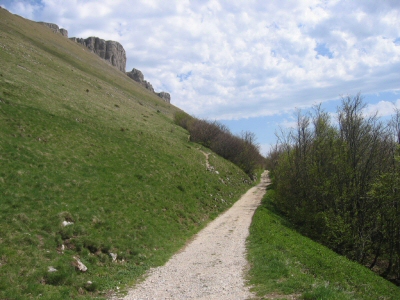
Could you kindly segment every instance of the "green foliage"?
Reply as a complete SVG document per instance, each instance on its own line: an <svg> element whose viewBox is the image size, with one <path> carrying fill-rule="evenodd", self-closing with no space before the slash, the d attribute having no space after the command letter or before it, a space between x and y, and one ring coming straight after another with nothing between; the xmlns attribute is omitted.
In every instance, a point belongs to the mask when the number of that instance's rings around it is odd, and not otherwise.
<svg viewBox="0 0 400 300"><path fill-rule="evenodd" d="M336 251L371 268L389 279L399 280L399 270L400 243L393 242L400 220L395 203L397 194L389 191L395 191L392 178L400 177L393 170L395 163L394 157L396 146L390 127L382 125L376 117L367 117L362 114L364 106L361 96L343 98L342 106L338 108L338 128L332 125L328 114L316 107L312 114L298 113L298 124L296 129L280 139L282 143L270 154L269 161L277 194L276 205L303 233Z"/></svg>
<svg viewBox="0 0 400 300"><path fill-rule="evenodd" d="M364 299L398 299L400 293L398 287L380 277L368 269L339 255L325 247L300 234L294 230L292 225L284 218L275 212L276 196L275 190L268 190L263 202L254 215L248 240L248 259L251 265L249 273L249 283L260 298L267 299Z"/></svg>
<svg viewBox="0 0 400 300"><path fill-rule="evenodd" d="M374 238L378 241L374 245L374 250L375 257L371 264L371 269L377 265L380 254L385 252L388 263L386 269L382 270L384 276L394 280L399 284L400 278L400 212L399 205L400 195L399 193L400 189L399 146L397 146L394 165L391 171L380 175L374 182L368 195L371 200L371 204L375 210L379 214L377 218L373 220L374 230Z"/></svg>
<svg viewBox="0 0 400 300"><path fill-rule="evenodd" d="M44 26L13 15L0 9L0 140L0 299L82 299L107 297L112 291L131 284L151 267L161 265L192 236L213 218L233 204L250 185L243 182L248 177L239 168L217 156L213 157L213 162L220 174L207 172L205 156L195 147L188 147L186 131L173 123L173 115L179 110L141 87L124 74L81 46L53 32ZM77 271L75 257L80 259L88 268L87 272ZM117 254L117 259L114 263L110 253ZM48 267L54 267L57 272L49 272ZM74 223L67 226L62 225L64 221ZM213 200L223 198L225 202Z"/></svg>
<svg viewBox="0 0 400 300"><path fill-rule="evenodd" d="M265 163L265 159L259 152L259 147L256 142L255 135L250 132L244 132L241 137L233 135L226 126L217 122L218 121L211 122L204 120L200 120L190 116L183 112L179 111L174 114L174 120L176 124L188 130L190 134L189 138L190 141L198 143L210 149L219 155L237 165L254 180L256 177L257 169L264 169Z"/></svg>
<svg viewBox="0 0 400 300"><path fill-rule="evenodd" d="M188 130L190 128L191 124L194 120L194 118L185 112L183 111L177 111L174 115L174 123Z"/></svg>

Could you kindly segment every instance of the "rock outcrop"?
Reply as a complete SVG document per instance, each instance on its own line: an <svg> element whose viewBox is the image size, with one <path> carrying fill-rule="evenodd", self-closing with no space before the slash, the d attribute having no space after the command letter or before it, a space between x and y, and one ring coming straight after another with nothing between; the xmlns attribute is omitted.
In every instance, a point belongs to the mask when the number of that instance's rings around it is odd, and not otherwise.
<svg viewBox="0 0 400 300"><path fill-rule="evenodd" d="M131 72L126 72L127 75L132 79L140 84L147 89L154 93L165 101L169 103L170 103L170 94L165 92L156 93L154 90L154 89L150 83L148 81L144 80L144 76L142 72L140 70L133 68Z"/></svg>
<svg viewBox="0 0 400 300"><path fill-rule="evenodd" d="M68 31L66 29L62 28L60 28L60 33L64 36L68 38Z"/></svg>
<svg viewBox="0 0 400 300"><path fill-rule="evenodd" d="M140 70L133 68L131 72L127 72L126 74L132 79L140 84L152 92L154 92L154 88L152 86L148 81L144 80L144 76L142 72Z"/></svg>
<svg viewBox="0 0 400 300"><path fill-rule="evenodd" d="M123 47L119 42L113 41L108 41L101 39L97 37L90 37L85 39L73 37L69 40L71 40L84 46L97 55L107 61L112 65L118 68L122 72L123 72L132 79L150 91L154 93L165 101L165 102L170 103L171 97L169 93L163 92L158 93L154 91L154 89L150 82L146 81L143 74L140 70L133 68L131 72L126 72L126 53ZM37 22L50 28L54 33L58 33L68 38L68 30L61 28L56 24L43 22Z"/></svg>
<svg viewBox="0 0 400 300"><path fill-rule="evenodd" d="M38 23L48 27L55 33L58 33L68 38L68 31L65 29L61 28L60 29L58 25L51 23L42 22L38 22Z"/></svg>
<svg viewBox="0 0 400 300"><path fill-rule="evenodd" d="M81 38L76 38L74 37L69 39L83 45L96 54L110 63L121 71L125 73L126 63L126 53L122 45L115 41L106 41L97 37L90 37L85 39Z"/></svg>
<svg viewBox="0 0 400 300"><path fill-rule="evenodd" d="M170 103L171 97L169 93L165 92L159 92L161 93L156 93L159 97L163 99L165 102Z"/></svg>

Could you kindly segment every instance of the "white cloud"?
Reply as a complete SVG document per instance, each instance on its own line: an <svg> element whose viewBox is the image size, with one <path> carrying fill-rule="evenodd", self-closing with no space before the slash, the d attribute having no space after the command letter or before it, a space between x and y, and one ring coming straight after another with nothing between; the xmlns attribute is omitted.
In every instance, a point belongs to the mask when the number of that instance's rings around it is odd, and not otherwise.
<svg viewBox="0 0 400 300"><path fill-rule="evenodd" d="M255 1L181 0L170 1L154 0L150 1L106 0L70 0L67 5L61 0L26 1L5 1L5 7L14 13L33 19L57 23L68 30L71 36L86 37L93 35L119 41L126 49L128 60L127 71L134 67L140 69L157 91L164 90L171 93L174 104L190 113L201 117L225 119L272 115L292 110L296 107L306 107L319 102L335 98L340 94L373 93L399 89L400 75L400 3L396 1L328 1L318 0L296 1ZM382 110L388 106L382 104Z"/></svg>
<svg viewBox="0 0 400 300"><path fill-rule="evenodd" d="M393 115L395 113L395 109L400 109L400 99L396 99L398 100L396 102L392 102L383 100L375 104L368 104L365 108L363 112L366 116L372 116L376 114L377 114L378 117L385 117Z"/></svg>
<svg viewBox="0 0 400 300"><path fill-rule="evenodd" d="M294 118L293 116L292 118L288 119L285 118L282 122L281 121L279 125L282 129L286 130L287 129L293 129L297 128L297 122Z"/></svg>
<svg viewBox="0 0 400 300"><path fill-rule="evenodd" d="M35 12L39 10L40 10L40 6L38 3L27 1L20 1L6 0L8 1L4 1L4 3L0 3L0 7L1 6L9 10L13 13L15 13L29 19L34 19L35 17Z"/></svg>

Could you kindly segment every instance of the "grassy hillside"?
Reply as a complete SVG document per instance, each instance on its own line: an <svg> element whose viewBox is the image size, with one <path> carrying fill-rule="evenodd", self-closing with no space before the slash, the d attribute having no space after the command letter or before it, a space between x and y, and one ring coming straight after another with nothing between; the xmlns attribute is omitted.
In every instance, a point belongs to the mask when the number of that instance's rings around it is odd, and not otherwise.
<svg viewBox="0 0 400 300"><path fill-rule="evenodd" d="M51 31L44 26L0 10L0 299L80 299L106 296L113 291L132 283L149 267L162 264L196 232L220 212L228 208L249 186L244 181L249 178L234 165L214 155L210 155L210 163L220 173L206 171L205 158L198 145L187 141L187 132L172 122L173 115L178 109L141 87L125 75L79 45ZM78 271L77 258L89 269L85 272ZM62 226L64 221L74 224ZM118 254L114 262L111 254ZM49 272L50 266L58 271Z"/></svg>
<svg viewBox="0 0 400 300"><path fill-rule="evenodd" d="M250 231L250 236L248 240L248 258L252 267L249 276L249 282L258 296L263 299L296 299L315 300L358 299L363 300L369 299L373 300L378 299L400 299L400 288L380 277L369 269L354 262L303 236L294 230L289 223L275 212L271 203L274 196L274 190L269 190L263 200L263 204L255 213Z"/></svg>

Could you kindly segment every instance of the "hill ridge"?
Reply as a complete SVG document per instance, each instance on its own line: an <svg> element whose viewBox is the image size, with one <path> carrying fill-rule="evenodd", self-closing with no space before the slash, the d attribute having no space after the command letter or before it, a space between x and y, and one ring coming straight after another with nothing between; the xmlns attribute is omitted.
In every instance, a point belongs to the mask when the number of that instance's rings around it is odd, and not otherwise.
<svg viewBox="0 0 400 300"><path fill-rule="evenodd" d="M54 33L42 25L1 10L0 16L0 175L0 299L71 299L106 298L109 293L130 284L150 268L161 265L212 219L232 205L251 184L244 182L249 177L236 166L212 153L208 159L219 173L206 171L204 156L197 148L206 149L187 140L188 132L174 123L173 116L181 110L135 83L128 76L109 64L99 62L99 58L63 36ZM88 268L79 268L79 261Z"/></svg>
<svg viewBox="0 0 400 300"><path fill-rule="evenodd" d="M151 84L145 80L142 72L134 68L133 68L131 72L126 72L126 52L123 46L118 41L106 40L94 36L86 38L71 37L70 40L82 45L118 69L132 79L150 91L154 93L168 103L170 103L171 97L169 93L163 91L159 92L155 92ZM60 28L57 24L40 21L39 23L51 29L55 33L60 34L68 39L68 32L65 28Z"/></svg>

